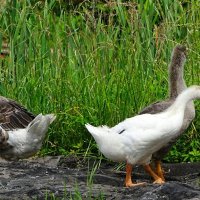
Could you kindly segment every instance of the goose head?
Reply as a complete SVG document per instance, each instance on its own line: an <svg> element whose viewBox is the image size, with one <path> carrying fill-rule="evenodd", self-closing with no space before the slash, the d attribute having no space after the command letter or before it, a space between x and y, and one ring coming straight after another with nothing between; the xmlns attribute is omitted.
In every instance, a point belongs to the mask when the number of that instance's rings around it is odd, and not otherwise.
<svg viewBox="0 0 200 200"><path fill-rule="evenodd" d="M186 46L182 45L177 45L174 49L172 55L172 60L173 62L177 62L179 61L182 65L182 61L183 63L186 59L187 54L187 50ZM179 66L181 65L179 64L178 64Z"/></svg>

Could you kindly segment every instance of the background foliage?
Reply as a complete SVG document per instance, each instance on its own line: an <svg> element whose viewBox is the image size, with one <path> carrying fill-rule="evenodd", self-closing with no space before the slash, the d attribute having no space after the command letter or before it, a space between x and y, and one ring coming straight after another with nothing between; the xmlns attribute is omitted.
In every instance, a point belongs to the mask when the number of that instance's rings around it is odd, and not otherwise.
<svg viewBox="0 0 200 200"><path fill-rule="evenodd" d="M99 155L94 141L85 129L84 124L88 122L94 125L106 124L111 126L128 117L135 115L143 108L153 102L167 97L168 87L168 74L167 70L172 50L177 43L185 44L188 48L188 57L185 67L185 77L187 85L200 84L200 11L200 2L195 0L187 1L170 0L162 1L143 0L127 1L58 1L54 0L42 1L13 1L4 2L1 7L0 22L0 48L3 41L9 45L10 55L0 61L0 95L15 99L34 113L55 113L57 118L50 128L42 149L39 155L55 155L60 154L67 155L71 153L86 155ZM190 128L177 143L165 159L166 162L200 161L200 123L199 104L196 100L196 117Z"/></svg>

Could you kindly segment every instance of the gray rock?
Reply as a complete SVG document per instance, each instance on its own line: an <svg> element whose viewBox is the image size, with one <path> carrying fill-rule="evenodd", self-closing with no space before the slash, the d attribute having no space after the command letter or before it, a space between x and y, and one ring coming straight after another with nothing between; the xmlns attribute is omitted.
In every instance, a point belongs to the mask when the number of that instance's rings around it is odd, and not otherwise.
<svg viewBox="0 0 200 200"><path fill-rule="evenodd" d="M66 158L60 157L45 157L43 158L39 158L10 162L2 160L0 163L0 199L21 199L51 199L55 197L59 199L81 199L79 198L86 199L127 200L131 199L140 200L195 200L200 199L200 163L169 164L165 164L164 167L166 174L166 183L162 185L155 185L147 174L143 171L143 167L134 167L133 176L134 180L147 182L147 185L142 187L125 188L123 184L124 183L125 171L119 164L96 160L75 158L71 157Z"/></svg>

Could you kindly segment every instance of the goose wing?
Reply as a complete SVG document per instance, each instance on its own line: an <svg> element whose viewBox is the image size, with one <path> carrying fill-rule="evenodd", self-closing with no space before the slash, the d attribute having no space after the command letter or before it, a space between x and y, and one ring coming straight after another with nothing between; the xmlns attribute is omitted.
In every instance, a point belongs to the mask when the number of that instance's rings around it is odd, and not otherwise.
<svg viewBox="0 0 200 200"><path fill-rule="evenodd" d="M34 115L25 108L13 100L4 97L0 97L0 125L3 129L7 130L11 130L19 128L25 128L35 117Z"/></svg>
<svg viewBox="0 0 200 200"><path fill-rule="evenodd" d="M129 162L135 163L148 159L152 154L158 150L163 146L170 140L171 136L171 132L174 132L174 128L175 126L173 122L177 120L169 119L166 114L159 114L155 115L147 114L142 115L138 115L132 118L127 119L115 126L111 128L111 132L112 131L120 136L123 144L123 150L124 154L130 156L131 161Z"/></svg>
<svg viewBox="0 0 200 200"><path fill-rule="evenodd" d="M139 114L139 115L148 113L151 114L156 114L162 112L172 105L174 101L172 100L167 100L165 101L158 101L148 106L142 110Z"/></svg>

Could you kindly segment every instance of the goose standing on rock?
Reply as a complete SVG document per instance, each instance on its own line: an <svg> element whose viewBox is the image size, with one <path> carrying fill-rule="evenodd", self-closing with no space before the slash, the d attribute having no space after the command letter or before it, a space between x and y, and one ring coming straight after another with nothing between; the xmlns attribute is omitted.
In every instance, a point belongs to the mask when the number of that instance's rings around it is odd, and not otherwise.
<svg viewBox="0 0 200 200"><path fill-rule="evenodd" d="M157 113L162 112L167 109L167 108L173 104L176 98L181 92L187 88L186 84L184 80L184 75L183 70L186 59L186 47L182 45L177 45L174 49L172 53L171 64L170 62L169 69L169 99L152 104L141 111L139 114L144 114L148 113L153 114ZM169 151L172 146L177 140L180 135L184 132L185 132L188 127L191 123L195 116L195 110L193 102L192 101L187 104L184 115L184 119L182 127L176 137L172 138L172 140L164 146L161 147L158 151L153 154L153 159L155 163L156 168L155 172L163 181L164 182L165 180L161 166L161 161L164 157ZM152 171L149 165L148 167L147 165L146 170L151 175ZM153 176L154 180L159 179L154 177Z"/></svg>
<svg viewBox="0 0 200 200"><path fill-rule="evenodd" d="M49 125L56 117L52 114L44 115L40 114L37 116L34 115L25 108L13 100L0 96L0 157L10 160L14 160L22 158L26 158L33 155L41 148L43 140L47 131Z"/></svg>
<svg viewBox="0 0 200 200"><path fill-rule="evenodd" d="M141 164L145 166L149 165L151 158L153 153L156 152L172 140L178 136L183 125L184 121L184 117L185 109L188 103L192 100L196 99L200 99L200 86L191 86L185 90L178 96L174 102L169 108L164 111L157 114L143 114L127 119L115 126L110 128L106 126L96 127L86 123L86 127L91 134L94 138L97 143L100 150L104 156L114 161L127 161L126 172L126 176L125 183L126 187L130 187L145 184L143 183L133 183L131 177L132 170L132 166L136 164Z"/></svg>

